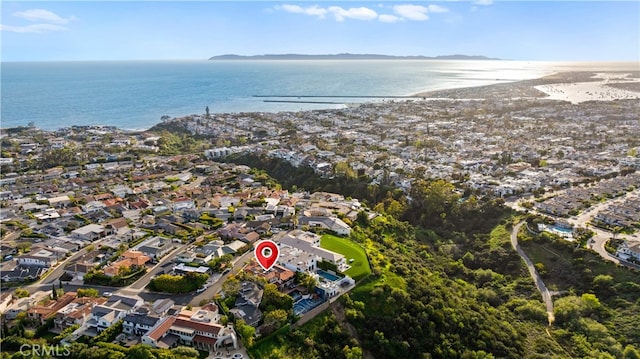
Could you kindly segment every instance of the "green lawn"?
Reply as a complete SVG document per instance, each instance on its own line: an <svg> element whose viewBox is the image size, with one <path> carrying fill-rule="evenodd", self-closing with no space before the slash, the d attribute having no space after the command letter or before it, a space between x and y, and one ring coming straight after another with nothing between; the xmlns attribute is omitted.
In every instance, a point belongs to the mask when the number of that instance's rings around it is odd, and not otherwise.
<svg viewBox="0 0 640 359"><path fill-rule="evenodd" d="M358 281L370 274L371 272L370 266L365 253L364 249L357 244L348 239L335 236L330 234L326 234L321 237L321 247L341 254L345 256L347 264L351 266L345 273L357 281ZM353 262L349 261L353 258Z"/></svg>

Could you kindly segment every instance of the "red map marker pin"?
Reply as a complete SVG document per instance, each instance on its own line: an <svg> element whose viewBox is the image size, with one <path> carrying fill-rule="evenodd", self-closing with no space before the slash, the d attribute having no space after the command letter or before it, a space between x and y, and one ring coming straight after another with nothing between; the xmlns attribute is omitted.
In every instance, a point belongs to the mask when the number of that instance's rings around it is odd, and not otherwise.
<svg viewBox="0 0 640 359"><path fill-rule="evenodd" d="M279 249L276 243L270 240L263 240L256 243L254 251L255 258L263 269L267 271L273 267L277 260L279 256Z"/></svg>

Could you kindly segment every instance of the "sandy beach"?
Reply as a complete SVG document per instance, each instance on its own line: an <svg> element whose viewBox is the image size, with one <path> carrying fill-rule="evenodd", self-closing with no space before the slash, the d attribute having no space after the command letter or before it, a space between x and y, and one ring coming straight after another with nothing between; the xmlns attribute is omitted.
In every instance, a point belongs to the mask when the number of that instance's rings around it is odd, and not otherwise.
<svg viewBox="0 0 640 359"><path fill-rule="evenodd" d="M616 85L625 84L623 87L631 88L640 83L640 79L631 77L632 73L596 73L594 77L596 81L588 82L548 84L536 86L534 88L547 94L547 99L555 100L568 101L575 104L587 101L609 101L619 99L640 99L640 92L628 90L623 88L616 87Z"/></svg>
<svg viewBox="0 0 640 359"><path fill-rule="evenodd" d="M629 99L640 99L640 72L632 64L623 63L618 66L604 66L600 68L591 63L587 70L586 64L583 68L577 67L573 69L569 66L554 69L555 73L535 79L473 87L447 89L420 93L415 95L426 98L479 99L533 98L566 101L574 104L589 101L607 101Z"/></svg>

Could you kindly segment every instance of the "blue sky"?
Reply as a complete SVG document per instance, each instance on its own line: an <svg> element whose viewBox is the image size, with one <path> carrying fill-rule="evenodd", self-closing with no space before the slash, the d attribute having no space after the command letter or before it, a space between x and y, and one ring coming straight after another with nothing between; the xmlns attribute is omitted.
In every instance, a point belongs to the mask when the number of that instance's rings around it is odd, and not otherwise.
<svg viewBox="0 0 640 359"><path fill-rule="evenodd" d="M1 1L1 60L6 61L187 59L202 59L221 54L303 53L308 54L341 53L371 53L397 55L424 55L431 56L453 54L483 55L517 60L610 61L640 61L640 1L634 1L438 1L431 2L417 1L365 2L324 0L299 2L243 1L207 1L185 2L71 1L67 2Z"/></svg>

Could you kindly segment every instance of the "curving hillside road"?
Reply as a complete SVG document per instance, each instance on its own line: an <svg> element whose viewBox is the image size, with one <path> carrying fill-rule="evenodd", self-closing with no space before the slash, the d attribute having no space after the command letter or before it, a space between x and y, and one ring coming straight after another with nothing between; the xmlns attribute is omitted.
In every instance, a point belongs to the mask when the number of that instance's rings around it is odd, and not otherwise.
<svg viewBox="0 0 640 359"><path fill-rule="evenodd" d="M535 268L534 265L528 257L521 248L518 243L517 235L521 227L521 226L526 222L522 221L515 225L511 234L511 242L513 247L525 262L530 274L542 296L542 298L546 306L548 316L549 326L553 323L554 319L553 308L553 302L551 294L544 283L541 277Z"/></svg>

